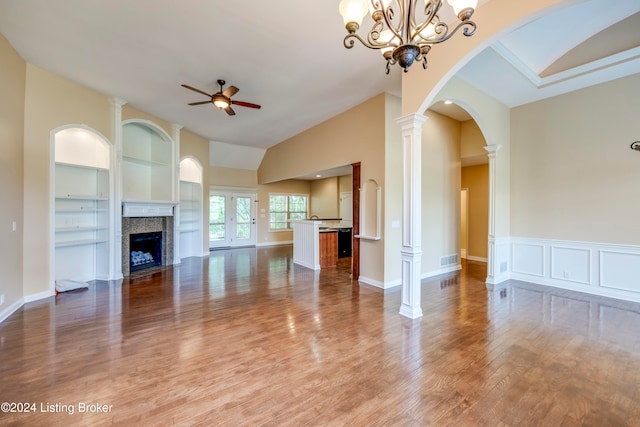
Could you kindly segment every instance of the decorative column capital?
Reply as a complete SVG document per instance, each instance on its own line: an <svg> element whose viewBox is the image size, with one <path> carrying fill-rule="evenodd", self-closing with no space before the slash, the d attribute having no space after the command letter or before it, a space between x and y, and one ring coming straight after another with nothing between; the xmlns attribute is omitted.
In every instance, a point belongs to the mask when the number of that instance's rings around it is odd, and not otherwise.
<svg viewBox="0 0 640 427"><path fill-rule="evenodd" d="M496 153L502 146L503 145L497 144L493 145L488 145L483 147L488 153L489 158L491 158L495 157Z"/></svg>
<svg viewBox="0 0 640 427"><path fill-rule="evenodd" d="M409 129L420 127L425 123L428 117L423 115L419 113L412 113L398 118L397 117L396 122L401 126L403 131Z"/></svg>
<svg viewBox="0 0 640 427"><path fill-rule="evenodd" d="M120 109L126 104L127 104L127 101L121 98L117 97L112 97L110 100L113 105L117 108Z"/></svg>

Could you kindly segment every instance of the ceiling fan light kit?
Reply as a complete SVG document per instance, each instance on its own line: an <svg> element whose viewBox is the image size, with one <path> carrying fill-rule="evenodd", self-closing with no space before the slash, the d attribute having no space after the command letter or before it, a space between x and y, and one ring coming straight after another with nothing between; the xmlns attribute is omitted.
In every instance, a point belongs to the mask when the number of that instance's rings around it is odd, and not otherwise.
<svg viewBox="0 0 640 427"><path fill-rule="evenodd" d="M406 73L414 61L422 61L424 70L427 68L427 54L433 45L449 40L461 27L463 35L470 36L475 33L476 24L470 20L477 6L477 0L447 0L460 21L452 30L447 23L441 21L438 14L443 4L443 0L341 0L339 10L348 33L344 39L344 45L348 50L355 45L355 39L360 41L366 47L380 50L387 63L385 72L389 73L391 66L398 64ZM364 38L357 33L366 14L369 13L374 24ZM417 14L422 9L425 18L420 24L416 19Z"/></svg>
<svg viewBox="0 0 640 427"><path fill-rule="evenodd" d="M230 86L226 89L223 90L223 86L226 84L225 80L220 79L216 81L220 87L220 91L211 94L191 86L183 84L181 86L204 95L210 98L209 100L189 103L188 105L202 105L211 103L219 109L224 110L227 114L232 116L235 115L235 111L231 107L232 104L255 109L261 109L260 105L242 101L231 100L231 97L236 94L239 90L236 86Z"/></svg>

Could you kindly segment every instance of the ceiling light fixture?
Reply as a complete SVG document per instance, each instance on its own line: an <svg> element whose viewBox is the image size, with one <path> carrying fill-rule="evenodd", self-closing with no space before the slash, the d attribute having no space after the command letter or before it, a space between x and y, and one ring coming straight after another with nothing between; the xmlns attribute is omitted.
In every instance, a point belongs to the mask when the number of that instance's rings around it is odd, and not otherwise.
<svg viewBox="0 0 640 427"><path fill-rule="evenodd" d="M356 39L368 48L380 50L387 62L386 71L388 75L391 66L398 64L407 72L414 61L423 61L423 69L427 68L427 54L433 45L450 39L462 27L464 36L470 36L475 33L476 24L470 19L477 5L477 0L447 0L460 21L451 31L448 25L440 20L438 12L442 6L443 0L342 0L338 7L348 33L344 40L344 46L349 49L353 47ZM368 10L374 22L365 39L356 33L366 15ZM421 23L416 22L416 12L424 7L425 20Z"/></svg>
<svg viewBox="0 0 640 427"><path fill-rule="evenodd" d="M213 104L220 109L224 110L225 109L229 107L229 101L227 97L220 93L219 93L212 95Z"/></svg>

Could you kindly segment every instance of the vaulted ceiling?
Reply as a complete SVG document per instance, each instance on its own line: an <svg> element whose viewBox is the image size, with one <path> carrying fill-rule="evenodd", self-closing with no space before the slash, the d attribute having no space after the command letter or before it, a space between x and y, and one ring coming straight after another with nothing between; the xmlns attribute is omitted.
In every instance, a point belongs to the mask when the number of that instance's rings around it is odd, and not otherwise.
<svg viewBox="0 0 640 427"><path fill-rule="evenodd" d="M179 1L135 0L0 0L0 31L26 61L111 96L120 97L136 107L168 121L178 123L215 143L229 165L248 159L255 163L263 150L360 103L382 91L400 95L400 70L396 68L387 76L380 54L358 45L349 51L341 45L345 32L336 1L237 1L185 0ZM570 2L566 7L522 25L473 58L458 74L460 78L512 107L640 71L640 0L588 0ZM204 96L179 86L185 83L211 93L218 91L217 78L240 88L234 99L261 104L260 110L235 106L236 115L231 117L209 105L187 106L191 102L203 100ZM437 111L457 117L446 109L436 106ZM452 19L448 12L442 20Z"/></svg>

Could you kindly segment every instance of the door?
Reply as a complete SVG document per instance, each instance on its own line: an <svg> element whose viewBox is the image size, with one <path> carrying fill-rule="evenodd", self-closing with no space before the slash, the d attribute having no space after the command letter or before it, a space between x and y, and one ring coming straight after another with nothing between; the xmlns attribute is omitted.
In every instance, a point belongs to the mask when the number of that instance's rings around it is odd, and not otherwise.
<svg viewBox="0 0 640 427"><path fill-rule="evenodd" d="M210 197L209 245L210 249L229 247L250 246L254 246L256 242L256 230L255 211L256 195L253 193L222 191L211 190Z"/></svg>
<svg viewBox="0 0 640 427"><path fill-rule="evenodd" d="M340 204L339 208L340 212L340 217L342 220L342 225L347 226L351 226L353 221L353 199L352 192L340 192Z"/></svg>

